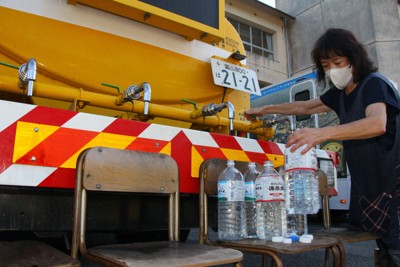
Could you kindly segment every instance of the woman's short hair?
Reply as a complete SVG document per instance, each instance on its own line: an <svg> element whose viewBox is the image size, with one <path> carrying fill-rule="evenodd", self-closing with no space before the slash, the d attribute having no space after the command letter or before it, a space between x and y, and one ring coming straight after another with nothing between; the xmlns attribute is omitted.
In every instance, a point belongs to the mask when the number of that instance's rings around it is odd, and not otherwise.
<svg viewBox="0 0 400 267"><path fill-rule="evenodd" d="M317 82L326 86L325 72L324 71L321 62L322 59L329 59L338 56L344 56L348 58L354 70L353 81L357 83L364 79L369 73L377 71L378 68L374 66L373 62L370 59L363 45L357 40L352 32L344 29L334 28L329 28L315 43L311 55L313 61L315 65L315 69L317 72Z"/></svg>

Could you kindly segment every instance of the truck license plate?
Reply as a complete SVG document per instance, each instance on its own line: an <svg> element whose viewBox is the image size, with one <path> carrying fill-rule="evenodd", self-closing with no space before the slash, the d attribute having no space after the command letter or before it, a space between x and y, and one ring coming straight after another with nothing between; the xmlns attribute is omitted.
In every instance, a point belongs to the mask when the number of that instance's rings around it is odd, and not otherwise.
<svg viewBox="0 0 400 267"><path fill-rule="evenodd" d="M259 86L257 77L256 72L250 69L241 67L237 65L232 64L219 59L211 58L211 64L214 82L217 85L234 89L246 92L257 95L261 95L260 87Z"/></svg>

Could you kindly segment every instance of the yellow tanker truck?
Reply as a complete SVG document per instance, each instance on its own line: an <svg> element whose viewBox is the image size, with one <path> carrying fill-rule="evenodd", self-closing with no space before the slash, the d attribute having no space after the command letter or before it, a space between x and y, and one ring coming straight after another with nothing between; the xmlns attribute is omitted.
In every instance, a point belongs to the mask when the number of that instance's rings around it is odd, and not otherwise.
<svg viewBox="0 0 400 267"><path fill-rule="evenodd" d="M243 118L242 112L250 107L250 94L261 94L255 72L246 67L244 47L238 34L225 17L224 0L197 1L55 0L1 0L0 15L0 139L0 207L1 213L0 232L30 231L39 234L70 232L75 181L75 166L78 155L87 148L97 146L165 153L172 156L178 164L180 179L182 226L188 228L198 225L196 208L199 188L199 165L208 158L219 158L261 163L271 159L276 167L284 165L283 145L267 141L273 134L273 129L261 121L250 123ZM115 234L130 229L130 224L115 214L127 203L139 203L145 207L141 223L135 226L142 230L160 228L159 213L165 212L156 200L135 196L131 202L116 197L108 209L100 204L89 211L88 229L96 231L114 230ZM102 224L96 223L96 216L108 216L109 220ZM245 138L251 134L256 135L258 139Z"/></svg>

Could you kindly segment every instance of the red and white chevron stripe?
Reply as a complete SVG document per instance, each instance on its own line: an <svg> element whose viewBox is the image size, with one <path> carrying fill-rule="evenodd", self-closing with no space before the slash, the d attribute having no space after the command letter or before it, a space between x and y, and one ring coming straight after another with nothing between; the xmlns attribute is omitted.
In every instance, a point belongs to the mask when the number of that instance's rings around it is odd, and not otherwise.
<svg viewBox="0 0 400 267"><path fill-rule="evenodd" d="M0 141L0 185L64 188L74 188L75 166L76 160L80 152L89 147L102 146L125 149L164 153L170 155L177 161L180 171L181 192L188 193L198 193L198 171L202 161L213 157L245 161L254 161L261 164L266 160L272 160L276 166L282 166L284 161L282 144L185 129L143 122L131 121L103 116L18 103L0 100ZM319 157L330 158L326 151L318 151Z"/></svg>

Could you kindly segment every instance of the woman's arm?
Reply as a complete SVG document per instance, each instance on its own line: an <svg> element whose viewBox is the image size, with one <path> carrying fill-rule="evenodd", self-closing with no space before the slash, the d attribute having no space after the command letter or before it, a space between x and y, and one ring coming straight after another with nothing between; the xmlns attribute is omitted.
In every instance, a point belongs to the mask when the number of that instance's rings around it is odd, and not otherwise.
<svg viewBox="0 0 400 267"><path fill-rule="evenodd" d="M245 118L249 120L253 120L257 117L269 114L295 115L306 115L324 112L332 110L327 106L318 98L313 99L306 101L298 101L279 104L271 105L267 105L260 107L251 109L244 112Z"/></svg>
<svg viewBox="0 0 400 267"><path fill-rule="evenodd" d="M329 140L340 140L365 139L375 137L384 134L386 130L387 117L386 112L386 104L381 102L369 105L366 109L365 114L365 118L350 123L333 126L329 126L322 128L305 128L295 131L288 139L286 145L288 147L293 145L291 151L294 151L298 148L306 144L307 146L302 150L302 154L305 153L314 146Z"/></svg>

